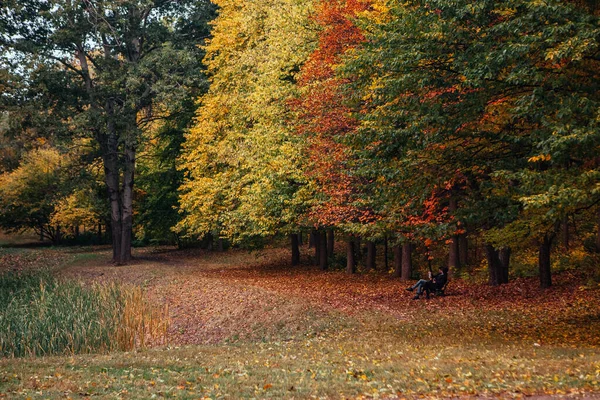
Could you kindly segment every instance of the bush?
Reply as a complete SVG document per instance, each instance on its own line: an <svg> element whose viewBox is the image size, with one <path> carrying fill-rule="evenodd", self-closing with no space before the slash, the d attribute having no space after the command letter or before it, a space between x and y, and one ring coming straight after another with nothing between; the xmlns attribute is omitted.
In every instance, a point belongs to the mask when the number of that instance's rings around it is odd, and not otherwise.
<svg viewBox="0 0 600 400"><path fill-rule="evenodd" d="M166 340L167 322L166 311L153 309L143 299L141 289L120 287L116 285L104 285L84 286L78 283L59 281L46 271L29 271L25 272L10 272L0 275L0 355L12 357L101 352L116 350L129 350L143 346L149 341Z"/></svg>

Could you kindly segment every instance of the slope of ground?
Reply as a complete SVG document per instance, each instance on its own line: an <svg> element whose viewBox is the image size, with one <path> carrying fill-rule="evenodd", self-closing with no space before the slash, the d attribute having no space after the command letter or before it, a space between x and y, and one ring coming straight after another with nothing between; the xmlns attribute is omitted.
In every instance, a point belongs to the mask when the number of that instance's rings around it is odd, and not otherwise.
<svg viewBox="0 0 600 400"><path fill-rule="evenodd" d="M0 361L0 393L12 398L97 397L145 398L156 397L197 398L294 398L419 397L486 396L517 397L547 394L593 398L600 389L600 290L577 285L577 276L558 275L555 288L540 292L535 281L523 279L497 289L452 280L447 297L413 302L405 284L381 274L349 276L340 271L323 272L307 265L296 268L287 267L288 252L279 248L256 253L237 251L224 253L184 252L139 250L134 264L120 268L107 263L109 255L106 249L59 250L43 249L38 257L21 249L3 257L42 260L51 252L51 259L62 259L59 273L67 279L90 281L116 281L145 287L152 301L169 304L171 319L170 346L133 353Z"/></svg>

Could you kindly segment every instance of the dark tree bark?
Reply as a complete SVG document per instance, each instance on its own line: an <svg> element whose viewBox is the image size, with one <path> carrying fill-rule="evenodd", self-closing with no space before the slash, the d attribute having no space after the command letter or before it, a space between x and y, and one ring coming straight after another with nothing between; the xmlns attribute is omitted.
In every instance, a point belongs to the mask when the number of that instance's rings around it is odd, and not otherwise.
<svg viewBox="0 0 600 400"><path fill-rule="evenodd" d="M334 254L334 230L330 228L327 232L327 255L331 258Z"/></svg>
<svg viewBox="0 0 600 400"><path fill-rule="evenodd" d="M402 247L402 269L401 280L410 280L412 273L412 247L411 243L405 243Z"/></svg>
<svg viewBox="0 0 600 400"><path fill-rule="evenodd" d="M122 200L122 228L120 264L127 264L131 259L131 246L133 234L133 194L134 180L135 158L136 153L134 147L126 144L125 150L123 179Z"/></svg>
<svg viewBox="0 0 600 400"><path fill-rule="evenodd" d="M311 238L312 237L314 241L315 257L315 263L317 264L319 263L320 251L320 247L321 241L320 237L321 235L319 231L318 230L314 230L311 234Z"/></svg>
<svg viewBox="0 0 600 400"><path fill-rule="evenodd" d="M505 284L509 282L509 270L510 264L511 248L505 247L500 249L499 254L499 259L501 268L500 281L501 284Z"/></svg>
<svg viewBox="0 0 600 400"><path fill-rule="evenodd" d="M376 268L376 246L375 242L371 241L367 241L367 261L366 266L367 270L375 270Z"/></svg>
<svg viewBox="0 0 600 400"><path fill-rule="evenodd" d="M355 274L356 272L355 248L355 244L353 239L351 236L347 241L347 249L346 254L347 258L346 273L351 274Z"/></svg>
<svg viewBox="0 0 600 400"><path fill-rule="evenodd" d="M309 234L309 238L308 247L310 248L314 248L312 247L316 246L316 241L315 232L313 229Z"/></svg>
<svg viewBox="0 0 600 400"><path fill-rule="evenodd" d="M460 270L461 266L459 252L459 240L458 235L454 235L451 237L451 241L449 249L449 258L448 263L450 268L454 270ZM455 198L451 198L449 202L449 211L451 214L456 212L457 208L457 201Z"/></svg>
<svg viewBox="0 0 600 400"><path fill-rule="evenodd" d="M291 246L292 262L292 266L296 266L300 264L300 254L299 245L298 234L290 234Z"/></svg>
<svg viewBox="0 0 600 400"><path fill-rule="evenodd" d="M597 214L597 226L596 245L596 251L599 252L600 252L600 209L599 207Z"/></svg>
<svg viewBox="0 0 600 400"><path fill-rule="evenodd" d="M386 272L389 271L389 259L388 254L389 250L388 245L388 240L387 236L385 236L384 241L384 267Z"/></svg>
<svg viewBox="0 0 600 400"><path fill-rule="evenodd" d="M498 250L493 246L489 244L485 244L485 249L488 266L489 278L489 284L493 286L498 286L501 282L501 264Z"/></svg>
<svg viewBox="0 0 600 400"><path fill-rule="evenodd" d="M552 286L551 267L551 253L552 235L546 234L540 242L539 249L539 259L538 263L539 269L540 284L541 288L548 288Z"/></svg>
<svg viewBox="0 0 600 400"><path fill-rule="evenodd" d="M319 265L321 269L321 270L325 270L328 268L327 245L327 236L325 232L320 232L319 237Z"/></svg>
<svg viewBox="0 0 600 400"><path fill-rule="evenodd" d="M397 245L393 247L394 256L393 260L394 268L394 272L393 276L399 278L403 277L402 276L402 247L401 245Z"/></svg>
<svg viewBox="0 0 600 400"><path fill-rule="evenodd" d="M463 233L463 234L459 235L458 241L459 243L459 256L460 266L464 266L468 265L468 240L467 235Z"/></svg>

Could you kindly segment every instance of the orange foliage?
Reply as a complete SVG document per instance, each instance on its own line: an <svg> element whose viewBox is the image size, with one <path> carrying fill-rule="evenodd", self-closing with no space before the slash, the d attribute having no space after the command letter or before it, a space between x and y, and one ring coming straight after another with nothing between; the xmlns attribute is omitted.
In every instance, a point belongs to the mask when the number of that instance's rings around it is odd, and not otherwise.
<svg viewBox="0 0 600 400"><path fill-rule="evenodd" d="M364 42L364 36L352 20L360 13L369 9L370 1L348 0L322 1L318 7L315 19L322 29L319 36L319 47L312 53L302 69L299 81L300 88L304 88L303 96L292 105L299 111L301 121L297 131L307 138L309 163L308 176L316 183L317 191L326 199L315 205L309 213L310 220L318 226L330 226L343 222L356 221L367 222L372 221L374 217L371 213L352 204L355 182L348 172L347 165L349 148L338 140L353 131L357 125L357 120L351 115L353 110L346 105L346 98L341 86L349 82L336 76L335 69L344 54Z"/></svg>

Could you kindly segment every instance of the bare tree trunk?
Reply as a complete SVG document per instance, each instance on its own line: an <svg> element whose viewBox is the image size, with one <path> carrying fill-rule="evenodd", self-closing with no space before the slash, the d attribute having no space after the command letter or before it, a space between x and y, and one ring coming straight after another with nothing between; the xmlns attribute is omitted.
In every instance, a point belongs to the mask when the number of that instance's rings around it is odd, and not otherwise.
<svg viewBox="0 0 600 400"><path fill-rule="evenodd" d="M394 255L393 261L394 267L394 272L393 276L399 278L403 277L402 276L402 247L401 245L397 245L393 247Z"/></svg>
<svg viewBox="0 0 600 400"><path fill-rule="evenodd" d="M493 286L498 286L501 282L501 269L499 256L498 251L493 246L489 244L485 244L485 248L488 266L489 278L489 284Z"/></svg>
<svg viewBox="0 0 600 400"><path fill-rule="evenodd" d="M552 286L551 271L551 253L552 235L546 234L540 243L539 250L539 259L538 263L539 269L540 284L541 288L548 288Z"/></svg>
<svg viewBox="0 0 600 400"><path fill-rule="evenodd" d="M384 241L384 267L386 272L390 271L389 270L389 262L388 251L389 253L388 244L388 238L389 237L385 236Z"/></svg>
<svg viewBox="0 0 600 400"><path fill-rule="evenodd" d="M412 247L411 243L405 243L402 247L402 269L401 280L410 280L412 273Z"/></svg>
<svg viewBox="0 0 600 400"><path fill-rule="evenodd" d="M97 138L101 150L103 161L105 175L105 179L110 205L110 235L112 243L113 257L113 262L117 264L121 264L122 229L122 208L120 192L120 175L118 155L118 138L114 118L114 106L112 100L108 100L105 105L105 110L107 114L106 133L99 131L97 133Z"/></svg>
<svg viewBox="0 0 600 400"><path fill-rule="evenodd" d="M326 270L328 266L327 247L327 237L326 232L320 232L319 237L319 265L321 269L322 270Z"/></svg>
<svg viewBox="0 0 600 400"><path fill-rule="evenodd" d="M569 225L569 221L568 216L563 218L561 225L562 244L563 244L565 251L569 252L570 248L570 240Z"/></svg>
<svg viewBox="0 0 600 400"><path fill-rule="evenodd" d="M331 258L334 254L334 230L330 228L327 232L327 255Z"/></svg>
<svg viewBox="0 0 600 400"><path fill-rule="evenodd" d="M292 266L296 266L299 265L300 261L300 256L299 245L298 234L290 234L289 236L291 240L292 265Z"/></svg>
<svg viewBox="0 0 600 400"><path fill-rule="evenodd" d="M351 236L347 241L347 249L346 253L347 259L346 273L351 274L355 274L356 272L355 248L353 239Z"/></svg>
<svg viewBox="0 0 600 400"><path fill-rule="evenodd" d="M367 259L366 266L367 270L375 270L376 268L376 244L372 241L368 240L370 241L367 241Z"/></svg>
<svg viewBox="0 0 600 400"><path fill-rule="evenodd" d="M321 233L317 230L313 230L311 234L311 239L312 237L314 241L315 257L315 262L318 266L319 262L320 254L320 250L321 238L320 240Z"/></svg>
<svg viewBox="0 0 600 400"><path fill-rule="evenodd" d="M132 233L133 223L133 189L134 185L135 153L135 148L131 145L125 145L125 154L123 178L123 183L122 214L122 225L121 252L120 263L125 264L131 260L131 248L133 232Z"/></svg>
<svg viewBox="0 0 600 400"><path fill-rule="evenodd" d="M600 206L597 212L597 226L596 245L596 251L599 252L600 252Z"/></svg>
<svg viewBox="0 0 600 400"><path fill-rule="evenodd" d="M505 284L509 282L509 271L511 251L511 247L505 247L501 249L500 248L499 257L501 267L500 282L501 284Z"/></svg>

